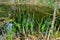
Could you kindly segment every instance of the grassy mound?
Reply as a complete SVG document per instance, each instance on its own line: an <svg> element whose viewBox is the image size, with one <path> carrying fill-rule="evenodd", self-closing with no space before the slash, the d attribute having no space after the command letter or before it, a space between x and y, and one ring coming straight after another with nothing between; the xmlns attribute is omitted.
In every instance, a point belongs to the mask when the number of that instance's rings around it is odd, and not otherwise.
<svg viewBox="0 0 60 40"><path fill-rule="evenodd" d="M15 13L16 14L18 15L24 12L25 13L30 13L30 14L34 13L36 19L40 19L44 16L46 16L48 19L51 15L52 17L53 12L53 8L49 8L51 7L41 5L40 7L40 5L36 5L26 4L14 5L6 5L2 4L4 5L0 5L0 17L8 17L10 13L12 17Z"/></svg>

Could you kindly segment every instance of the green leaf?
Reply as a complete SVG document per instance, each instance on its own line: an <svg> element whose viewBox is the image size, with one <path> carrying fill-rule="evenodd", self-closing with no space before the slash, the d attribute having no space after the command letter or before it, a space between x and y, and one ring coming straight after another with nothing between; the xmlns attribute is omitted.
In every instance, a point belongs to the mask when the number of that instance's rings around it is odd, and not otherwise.
<svg viewBox="0 0 60 40"><path fill-rule="evenodd" d="M45 24L43 24L41 30L42 28L42 32L44 32L45 26Z"/></svg>

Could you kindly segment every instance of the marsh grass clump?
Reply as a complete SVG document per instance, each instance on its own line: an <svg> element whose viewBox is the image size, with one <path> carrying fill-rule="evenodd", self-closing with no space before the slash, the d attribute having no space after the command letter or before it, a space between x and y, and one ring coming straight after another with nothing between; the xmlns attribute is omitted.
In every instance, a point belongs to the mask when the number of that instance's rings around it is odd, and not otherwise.
<svg viewBox="0 0 60 40"><path fill-rule="evenodd" d="M32 35L32 36L35 35L38 36L37 34L43 33L40 36L43 35L43 36L47 36L48 35L49 30L51 26L51 23L52 21L51 21L53 19L49 18L49 19L46 19L46 17L44 17L41 20L35 20L35 18L34 18L34 14L31 15L31 14L28 14L26 13L24 14L23 12L20 17L18 16L16 17L16 19L12 23L13 24L13 28L12 28L15 34L16 34L16 36L20 35L21 37L29 36L29 35ZM57 32L55 31L57 26L58 26L58 24L55 24L54 32L52 33ZM20 20L17 20L17 17L18 19L20 18ZM21 33L23 36L20 35ZM36 33L38 33L36 34ZM31 16L31 17L30 17ZM19 18L18 17L19 17ZM18 34L17 33L18 33Z"/></svg>
<svg viewBox="0 0 60 40"><path fill-rule="evenodd" d="M6 34L5 39L8 40L14 40L14 39L18 40L22 39L20 40L35 40L33 39L38 40L40 40L45 39L43 40L47 39L48 33L49 35L49 30L50 30L53 16L54 9L53 11L54 8L50 6L54 5L53 6L55 5L52 4L52 0L51 1L51 5L49 6L39 5L25 4L21 4L15 3L17 4L5 5L7 4L3 5L5 4L0 5L0 18L1 16L0 23L0 27L2 23L2 27L4 31L5 32L1 33L2 35L3 33ZM54 25L53 32L51 35L53 37L51 39L55 37L55 35L57 38L58 36L56 36L58 33L59 29L59 16L57 16L57 18ZM58 15L58 13L56 14ZM4 36L5 35L3 35L3 36Z"/></svg>

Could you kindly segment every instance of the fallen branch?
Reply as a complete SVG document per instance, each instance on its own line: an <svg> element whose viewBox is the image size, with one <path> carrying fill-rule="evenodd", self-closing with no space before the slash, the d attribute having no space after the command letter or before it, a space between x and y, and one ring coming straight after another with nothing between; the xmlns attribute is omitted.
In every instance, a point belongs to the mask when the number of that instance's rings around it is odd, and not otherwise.
<svg viewBox="0 0 60 40"><path fill-rule="evenodd" d="M49 33L47 39L48 40L50 40L50 36L53 32L54 25L56 17L56 2L53 4L55 5L54 8L53 19L51 25L51 29L50 27Z"/></svg>

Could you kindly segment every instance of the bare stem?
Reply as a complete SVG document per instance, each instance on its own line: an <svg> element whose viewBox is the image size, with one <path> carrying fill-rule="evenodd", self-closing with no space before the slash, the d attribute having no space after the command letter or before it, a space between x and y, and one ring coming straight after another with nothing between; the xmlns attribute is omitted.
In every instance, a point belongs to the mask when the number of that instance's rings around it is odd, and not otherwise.
<svg viewBox="0 0 60 40"><path fill-rule="evenodd" d="M53 4L55 5L54 8L53 19L51 25L51 29L50 27L49 33L47 39L48 40L50 40L50 36L52 32L53 34L53 30L56 17L56 2Z"/></svg>

